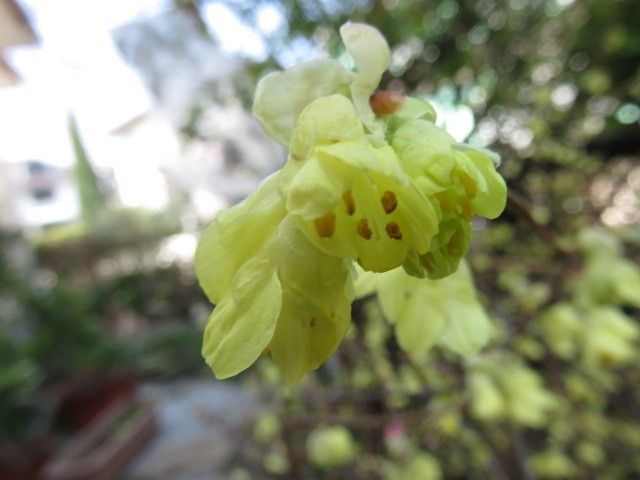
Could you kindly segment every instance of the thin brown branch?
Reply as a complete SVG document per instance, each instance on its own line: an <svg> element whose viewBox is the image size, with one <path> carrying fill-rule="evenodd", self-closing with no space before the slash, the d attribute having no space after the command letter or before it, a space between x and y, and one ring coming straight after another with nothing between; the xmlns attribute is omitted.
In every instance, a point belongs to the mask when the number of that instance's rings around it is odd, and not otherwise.
<svg viewBox="0 0 640 480"><path fill-rule="evenodd" d="M428 416L428 412L424 409L419 409L400 412L346 414L340 413L313 413L295 414L286 419L285 422L288 427L298 429L312 429L322 424L339 425L343 425L351 428L367 430L375 430L383 428L390 422L395 421L400 421L412 424L422 421Z"/></svg>
<svg viewBox="0 0 640 480"><path fill-rule="evenodd" d="M532 214L532 210L528 201L520 194L509 187L507 195L507 206L510 210L528 223L536 234L557 250L563 253L568 254L572 253L570 250L560 243L555 232L549 226L539 222Z"/></svg>

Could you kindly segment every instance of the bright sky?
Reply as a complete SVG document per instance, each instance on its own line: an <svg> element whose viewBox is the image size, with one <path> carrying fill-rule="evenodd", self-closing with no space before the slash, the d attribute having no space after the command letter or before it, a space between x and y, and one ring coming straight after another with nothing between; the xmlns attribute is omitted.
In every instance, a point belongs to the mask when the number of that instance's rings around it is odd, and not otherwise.
<svg viewBox="0 0 640 480"><path fill-rule="evenodd" d="M130 0L126 2L113 2L77 0L24 0L22 4L41 40L39 45L12 48L6 54L6 58L25 80L18 86L0 89L0 158L12 161L35 158L62 165L69 164L73 158L70 152L66 124L66 115L70 110L76 114L88 144L95 143L107 132L150 107L150 100L139 78L119 57L109 34L110 29L124 22L158 11L161 7L160 0Z"/></svg>
<svg viewBox="0 0 640 480"><path fill-rule="evenodd" d="M117 1L87 0L21 0L22 5L41 41L39 45L15 47L5 52L5 57L25 80L17 86L0 89L0 160L14 161L35 158L59 165L69 165L73 159L69 145L66 124L66 112L74 112L78 119L87 146L98 148L108 132L151 107L151 99L139 77L120 57L110 35L110 31L119 25L161 13L166 9L167 0L137 0ZM255 12L259 31L252 30L220 2L209 2L203 12L204 19L224 51L255 59L263 59L267 52L261 33L268 36L282 27L283 19L276 7L268 5ZM97 164L109 161L98 155L93 157Z"/></svg>
<svg viewBox="0 0 640 480"><path fill-rule="evenodd" d="M267 51L266 46L260 34L246 25L232 12L220 2L208 2L204 4L202 15L205 22L211 26L216 26L212 28L223 50L229 52L240 53L259 60L263 60L267 55Z"/></svg>

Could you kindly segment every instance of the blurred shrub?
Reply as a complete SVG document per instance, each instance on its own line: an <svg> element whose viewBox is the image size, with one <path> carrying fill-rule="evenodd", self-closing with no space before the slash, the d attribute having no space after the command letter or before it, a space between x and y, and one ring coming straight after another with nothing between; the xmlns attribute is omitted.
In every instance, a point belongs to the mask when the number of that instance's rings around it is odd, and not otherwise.
<svg viewBox="0 0 640 480"><path fill-rule="evenodd" d="M204 366L200 352L201 342L201 331L189 325L177 325L163 329L159 332L154 333L150 338L144 341L136 356L136 365L142 374L156 378L169 379L181 375L198 373L204 370Z"/></svg>

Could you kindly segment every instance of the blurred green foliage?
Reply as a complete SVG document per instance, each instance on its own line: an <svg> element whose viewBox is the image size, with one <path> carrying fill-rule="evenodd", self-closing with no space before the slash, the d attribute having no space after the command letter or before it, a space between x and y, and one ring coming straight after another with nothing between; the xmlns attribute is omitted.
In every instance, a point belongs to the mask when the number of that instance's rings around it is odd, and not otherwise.
<svg viewBox="0 0 640 480"><path fill-rule="evenodd" d="M86 282L79 275L62 275L49 270L26 271L17 267L8 255L17 239L0 232L0 374L0 444L28 439L48 431L56 406L56 389L68 380L87 374L107 377L110 372L123 372L134 377L146 377L166 380L182 374L195 373L203 369L200 353L200 331L190 323L190 307L201 300L199 292L176 266L147 270L141 270ZM143 338L116 335L110 322L125 314L160 322L161 326L146 332Z"/></svg>

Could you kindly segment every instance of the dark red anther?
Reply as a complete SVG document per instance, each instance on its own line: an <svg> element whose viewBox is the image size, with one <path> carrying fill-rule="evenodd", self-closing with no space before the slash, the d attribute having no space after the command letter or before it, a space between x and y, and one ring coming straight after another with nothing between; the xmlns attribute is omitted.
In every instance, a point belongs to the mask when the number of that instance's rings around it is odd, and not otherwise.
<svg viewBox="0 0 640 480"><path fill-rule="evenodd" d="M373 94L370 98L370 105L375 114L379 117L395 113L400 108L404 102L405 98L402 93L395 91L380 91Z"/></svg>

